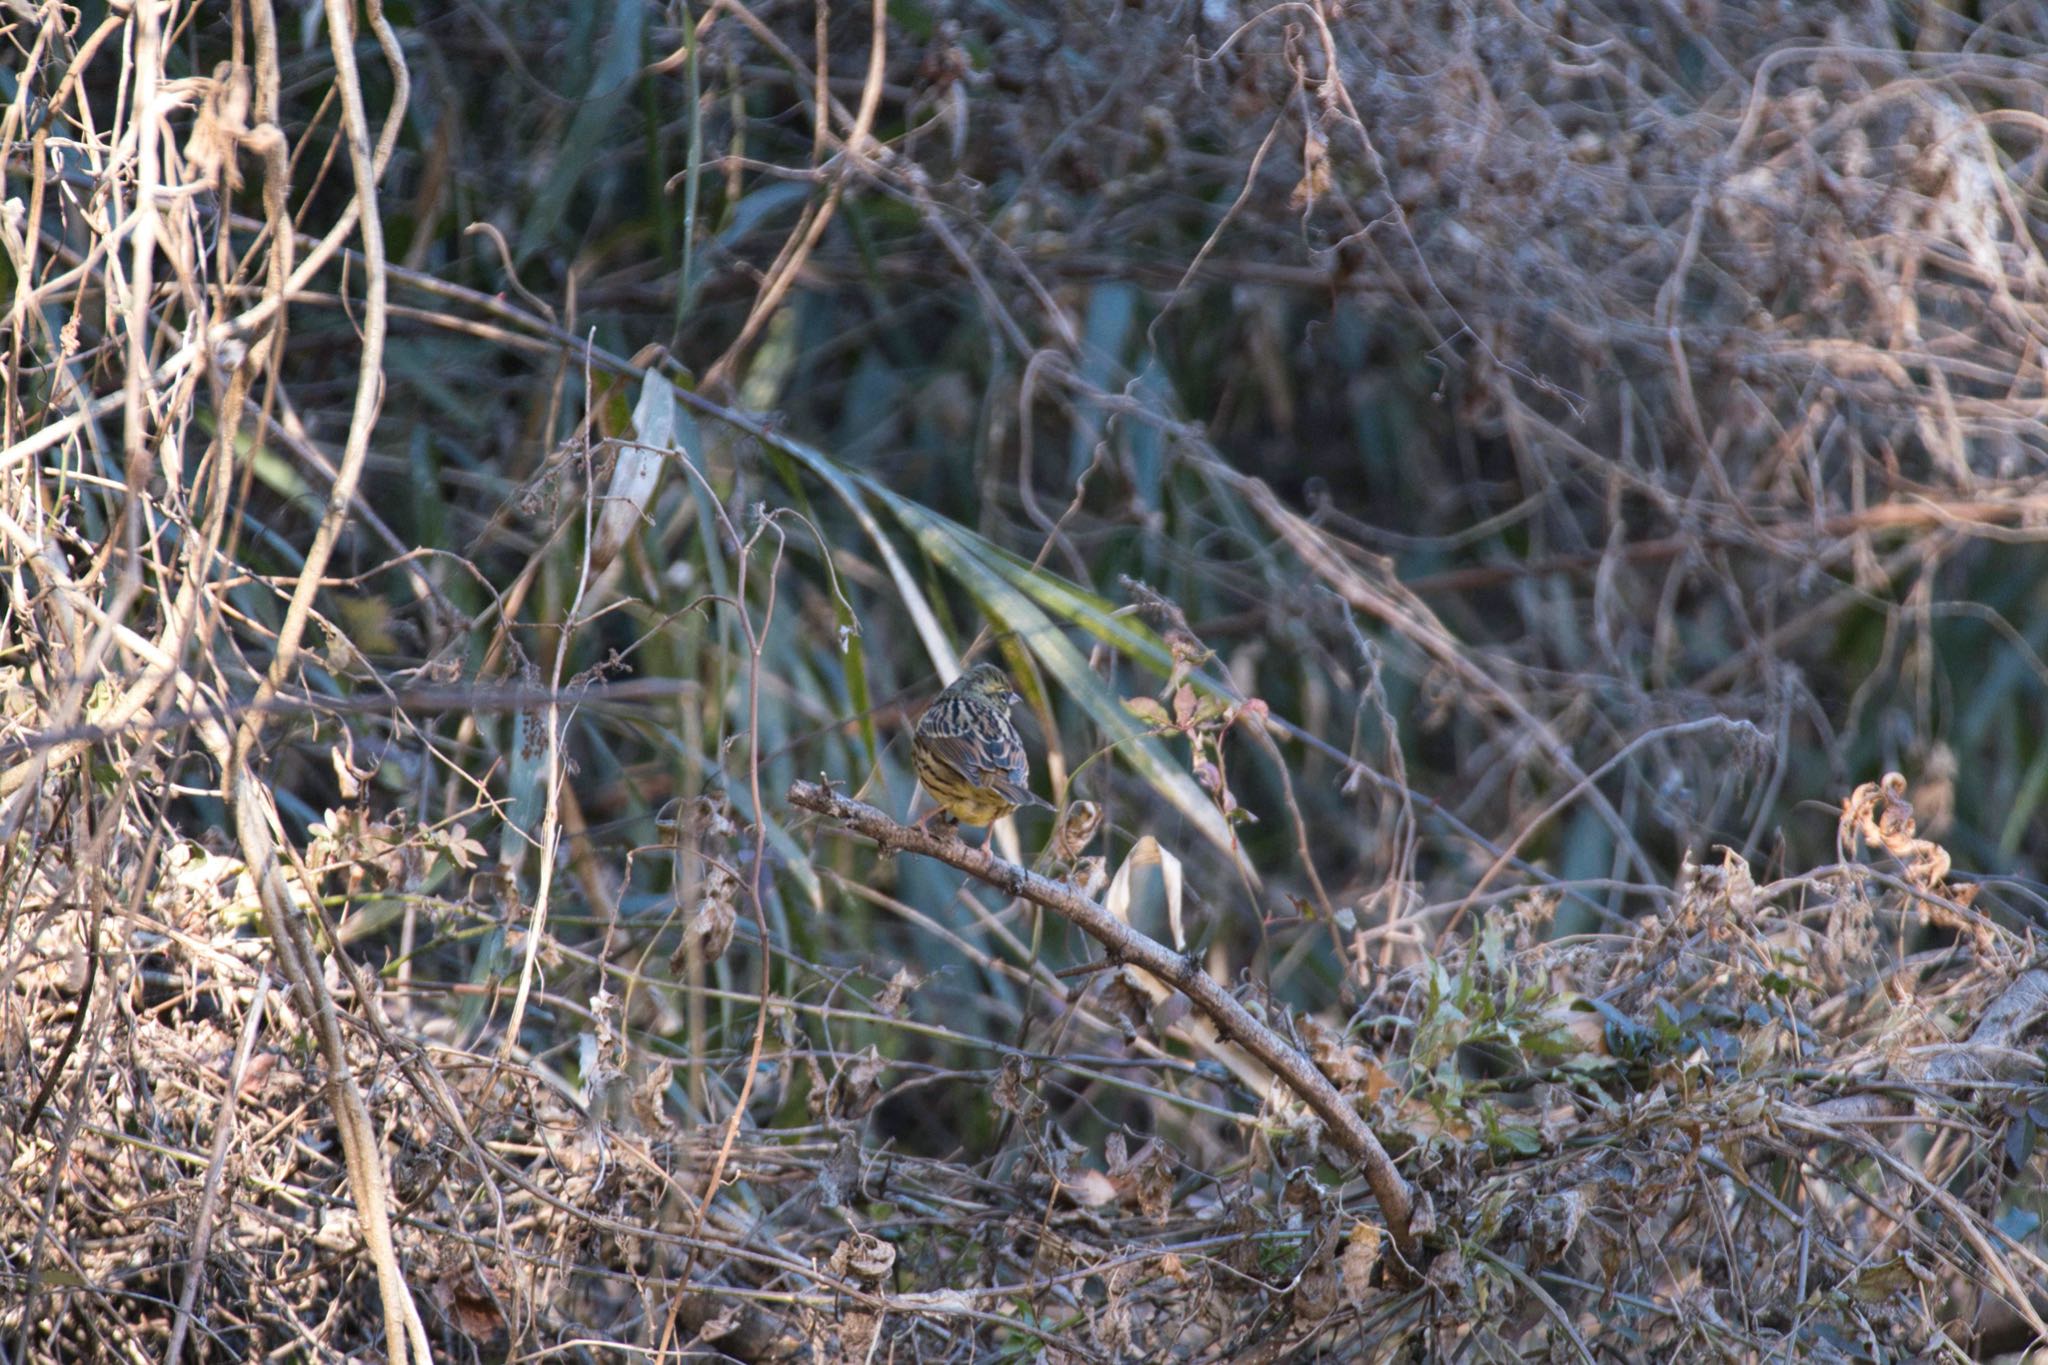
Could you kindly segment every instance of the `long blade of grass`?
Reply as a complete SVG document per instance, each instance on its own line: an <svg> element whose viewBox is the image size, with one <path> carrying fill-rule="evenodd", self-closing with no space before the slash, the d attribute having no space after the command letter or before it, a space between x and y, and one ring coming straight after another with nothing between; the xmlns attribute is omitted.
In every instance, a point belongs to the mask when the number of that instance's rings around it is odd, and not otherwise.
<svg viewBox="0 0 2048 1365"><path fill-rule="evenodd" d="M984 557L981 548L988 542L913 501L868 482L869 490L889 506L933 563L957 579L993 621L1023 641L1064 692L1078 702L1137 773L1193 824L1206 839L1230 856L1256 885L1257 880L1227 821L1195 780L1169 757L1163 745L1132 717L1120 697L1106 687L1062 630L1000 567L1000 556ZM1095 633L1112 628L1105 612L1090 610L1079 593L1062 598L1075 615L1061 619Z"/></svg>
<svg viewBox="0 0 2048 1365"><path fill-rule="evenodd" d="M956 654L920 584L867 505L862 490L868 483L846 472L822 452L806 444L764 431L753 432L822 480L842 502L873 543L928 654L940 675L949 679L959 670Z"/></svg>
<svg viewBox="0 0 2048 1365"><path fill-rule="evenodd" d="M1039 605L1058 614L1061 619L1166 672L1173 664L1165 644L1139 621L1117 614L1108 602L1057 578L867 477L846 471L820 450L781 434L740 424L797 462L831 487L874 544L927 651L941 675L950 678L958 671L958 659L927 597L866 503L868 495L888 506L935 564L953 574L991 617L1028 644L1043 667L1090 715L1140 776L1188 818L1208 841L1229 855L1253 886L1259 882L1226 820L1190 775L1173 763L1158 740L1134 720L1119 697L1109 690Z"/></svg>
<svg viewBox="0 0 2048 1365"><path fill-rule="evenodd" d="M601 57L561 143L550 174L526 214L516 256L523 261L551 241L567 214L571 198L587 176L607 164L602 150L615 133L622 110L638 85L642 54L645 7L636 0L616 0L611 9L612 24L605 39Z"/></svg>

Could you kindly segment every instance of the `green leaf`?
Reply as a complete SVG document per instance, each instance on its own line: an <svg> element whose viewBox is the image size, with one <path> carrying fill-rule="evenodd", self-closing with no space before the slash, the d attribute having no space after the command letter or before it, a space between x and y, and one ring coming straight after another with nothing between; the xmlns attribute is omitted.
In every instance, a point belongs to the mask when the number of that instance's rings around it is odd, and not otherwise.
<svg viewBox="0 0 2048 1365"><path fill-rule="evenodd" d="M408 453L409 459L408 470L413 499L413 533L419 545L448 548L447 508L440 487L439 463L435 456L426 426L422 424L412 429Z"/></svg>
<svg viewBox="0 0 2048 1365"><path fill-rule="evenodd" d="M1150 727L1162 729L1171 728L1172 722L1164 707L1155 698L1141 695L1124 699L1124 706L1133 715Z"/></svg>
<svg viewBox="0 0 2048 1365"><path fill-rule="evenodd" d="M2036 1131L2031 1121L2025 1117L2019 1117L2009 1124L2006 1137L2006 1156L2015 1172L2023 1171L2034 1150Z"/></svg>
<svg viewBox="0 0 2048 1365"><path fill-rule="evenodd" d="M1042 607L1161 674L1171 675L1175 662L1165 641L1133 615L1120 613L1110 601L1050 572L1033 566L1030 561L982 538L956 523L948 523L961 536L972 539L980 553ZM1196 673L1186 679L1199 689L1213 691L1213 686Z"/></svg>
<svg viewBox="0 0 2048 1365"><path fill-rule="evenodd" d="M1104 403L1086 395L1093 391L1116 391L1124 371L1121 361L1135 318L1138 290L1126 281L1107 281L1091 288L1080 350L1080 370L1070 447L1068 483L1077 482L1091 466L1107 415Z"/></svg>
<svg viewBox="0 0 2048 1365"><path fill-rule="evenodd" d="M457 1015L457 1038L473 1039L495 999L494 989L502 980L508 959L505 926L499 922L487 930L472 962L467 983L479 988L463 996Z"/></svg>
<svg viewBox="0 0 2048 1365"><path fill-rule="evenodd" d="M1995 1219L1995 1225L2008 1236L2023 1243L2032 1237L2041 1224L2040 1216L2020 1206L2010 1206Z"/></svg>
<svg viewBox="0 0 2048 1365"><path fill-rule="evenodd" d="M837 642L852 715L857 718L858 733L870 768L879 767L881 756L862 630L843 590L830 593L838 635ZM820 524L808 492L800 481L796 462L782 449L769 447L769 461L787 487L798 510L814 526ZM822 544L817 546L824 573L836 577L829 546Z"/></svg>
<svg viewBox="0 0 2048 1365"><path fill-rule="evenodd" d="M526 864L529 851L541 845L550 774L546 708L537 704L517 711L511 717L512 740L507 747L505 822L500 832L500 859L507 870L515 873ZM538 691L544 685L537 671L529 667L519 680L523 685Z"/></svg>
<svg viewBox="0 0 2048 1365"><path fill-rule="evenodd" d="M916 503L870 484L910 530L929 559L959 580L990 618L1025 644L1058 685L1089 714L1121 756L1210 842L1233 858L1253 886L1259 883L1237 842L1229 822L1187 771L1171 760L1162 745L1143 728L1089 666L1086 658L1010 575L1010 565L1000 556L984 556L979 549L988 542Z"/></svg>
<svg viewBox="0 0 2048 1365"><path fill-rule="evenodd" d="M1162 502L1165 460L1165 434L1160 423L1130 420L1125 427L1135 496L1143 507L1158 512ZM1172 420L1172 393L1164 370L1155 358L1149 361L1130 388L1131 395L1148 409Z"/></svg>
<svg viewBox="0 0 2048 1365"><path fill-rule="evenodd" d="M867 505L862 489L873 486L849 474L818 450L803 443L761 431L751 432L791 457L824 482L837 495L873 543L937 671L947 677L958 671L957 657L925 593Z"/></svg>
<svg viewBox="0 0 2048 1365"><path fill-rule="evenodd" d="M528 212L516 252L521 260L547 244L566 215L569 201L587 174L607 161L601 154L608 139L615 137L622 109L638 83L642 57L643 17L648 8L637 0L616 0L611 9L612 21L603 54L567 131L556 150L552 171Z"/></svg>

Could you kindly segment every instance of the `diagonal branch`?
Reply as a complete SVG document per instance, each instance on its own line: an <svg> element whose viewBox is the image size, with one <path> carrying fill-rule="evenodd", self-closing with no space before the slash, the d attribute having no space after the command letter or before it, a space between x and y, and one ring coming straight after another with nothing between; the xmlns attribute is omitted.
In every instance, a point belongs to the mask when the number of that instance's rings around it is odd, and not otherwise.
<svg viewBox="0 0 2048 1365"><path fill-rule="evenodd" d="M826 786L798 780L788 790L790 804L830 818L871 839L886 851L906 850L923 854L986 882L1006 894L1029 901L1058 914L1101 943L1113 960L1142 968L1174 986L1213 1022L1221 1034L1258 1058L1325 1122L1339 1146L1361 1165L1399 1253L1411 1269L1423 1264L1411 1227L1411 1192L1375 1134L1349 1102L1308 1058L1250 1012L1192 961L1139 932L1069 885L1044 878L955 837L901 824L875 807L836 794Z"/></svg>

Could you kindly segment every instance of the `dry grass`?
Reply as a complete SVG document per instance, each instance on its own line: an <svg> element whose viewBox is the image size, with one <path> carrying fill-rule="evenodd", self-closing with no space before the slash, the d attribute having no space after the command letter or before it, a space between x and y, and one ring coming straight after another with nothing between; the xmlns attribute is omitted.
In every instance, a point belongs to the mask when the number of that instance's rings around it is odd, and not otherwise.
<svg viewBox="0 0 2048 1365"><path fill-rule="evenodd" d="M264 0L208 8L144 0L104 13L19 5L2 19L0 573L0 1359L1263 1359L1979 1358L2044 1343L2040 918L2043 473L2042 14L1626 5L894 7L478 7L400 20L339 3L285 31ZM890 832L910 803L905 722L965 657L999 657L1026 695L1034 767L1069 814L992 840L1051 880ZM879 824L784 794L821 773L886 813Z"/></svg>

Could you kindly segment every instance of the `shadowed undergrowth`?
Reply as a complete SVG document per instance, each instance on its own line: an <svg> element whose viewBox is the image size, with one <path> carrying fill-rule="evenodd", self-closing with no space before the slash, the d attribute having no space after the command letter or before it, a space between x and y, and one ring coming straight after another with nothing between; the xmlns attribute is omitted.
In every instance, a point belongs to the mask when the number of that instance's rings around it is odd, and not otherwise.
<svg viewBox="0 0 2048 1365"><path fill-rule="evenodd" d="M264 4L25 10L0 20L6 385L0 410L0 1145L11 1179L0 1350L42 1356L477 1358L628 1348L669 1359L1875 1358L2016 1351L2048 1333L2038 1187L2042 734L2041 15L1767 5L1653 14L1628 6L673 6L380 9L279 19ZM945 678L986 658L1014 679L1037 789L1062 810L997 827L989 844L1167 945L1317 1068L1383 1144L1412 1202L1412 1258L1312 1104L1186 998L1027 899L789 804L800 780L915 818L908 726Z"/></svg>

